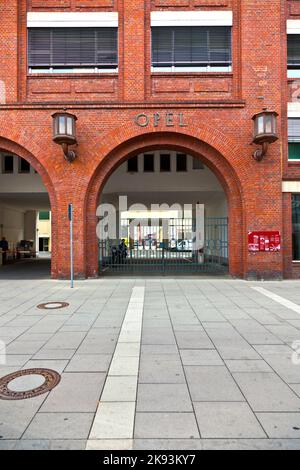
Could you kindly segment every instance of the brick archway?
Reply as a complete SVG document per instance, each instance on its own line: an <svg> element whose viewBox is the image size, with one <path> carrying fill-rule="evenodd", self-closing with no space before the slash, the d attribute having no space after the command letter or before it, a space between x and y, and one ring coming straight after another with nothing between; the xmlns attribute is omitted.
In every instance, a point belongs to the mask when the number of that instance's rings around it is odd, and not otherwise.
<svg viewBox="0 0 300 470"><path fill-rule="evenodd" d="M195 135L179 132L170 131L160 132L154 130L150 132L138 130L138 134L124 141L124 135L126 131L119 130L107 138L104 144L107 149L112 146L96 169L90 182L85 201L86 213L85 253L86 275L90 277L98 276L98 255L96 229L97 222L96 212L99 196L108 178L121 163L136 154L158 149L166 149L175 150L186 153L201 159L206 166L217 176L225 192L228 203L229 227L229 271L232 276L243 277L244 273L244 252L245 248L243 240L244 227L243 212L243 200L240 180L234 168L233 162L239 153L238 149L223 135L202 127ZM115 144L113 148L113 139Z"/></svg>
<svg viewBox="0 0 300 470"><path fill-rule="evenodd" d="M49 197L51 209L51 217L52 221L51 226L52 247L51 258L51 275L57 271L56 241L57 241L56 225L57 211L56 194L52 182L48 173L44 167L38 159L29 151L20 145L6 138L0 136L0 149L9 152L18 156L24 159L29 162L31 166L35 169L40 176L42 180L44 185L47 190Z"/></svg>

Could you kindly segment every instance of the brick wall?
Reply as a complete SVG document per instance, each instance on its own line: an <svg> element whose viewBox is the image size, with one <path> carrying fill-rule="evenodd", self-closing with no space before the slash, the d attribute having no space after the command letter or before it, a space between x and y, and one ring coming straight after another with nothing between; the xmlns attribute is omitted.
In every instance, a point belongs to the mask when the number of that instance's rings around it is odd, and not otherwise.
<svg viewBox="0 0 300 470"><path fill-rule="evenodd" d="M93 276L97 274L97 250L95 209L99 193L108 176L120 162L136 152L151 148L155 145L169 145L200 157L218 176L228 197L230 224L230 273L236 277L280 278L283 273L283 253L249 254L247 247L247 230L284 230L285 255L291 251L291 243L283 205L281 187L282 177L300 179L299 167L289 167L287 163L286 108L288 90L286 74L285 20L292 12L288 7L297 2L277 0L169 0L51 0L44 2L37 0L3 0L0 4L0 16L5 19L0 23L0 82L5 86L6 94L0 105L1 149L10 150L14 145L18 154L31 161L41 174L51 196L53 216L53 256L52 273L54 277L66 277L69 272L69 244L67 226L67 206L70 201L74 203L75 257L75 270L78 277ZM119 76L109 74L101 76L28 76L26 62L26 14L28 9L32 11L119 11ZM232 9L234 14L233 39L233 72L228 74L163 74L151 73L150 60L150 9L171 10ZM264 107L276 110L279 114L280 140L271 146L265 159L259 164L252 159L252 116ZM71 165L63 159L61 149L52 142L51 114L65 106L78 116L78 159ZM163 118L155 128L150 117L156 112L163 117L166 112L183 113L186 127L180 127L177 120L172 128L168 127ZM149 126L143 128L134 124L137 113L146 113L150 118ZM285 275L291 274L291 264L287 255L285 262Z"/></svg>

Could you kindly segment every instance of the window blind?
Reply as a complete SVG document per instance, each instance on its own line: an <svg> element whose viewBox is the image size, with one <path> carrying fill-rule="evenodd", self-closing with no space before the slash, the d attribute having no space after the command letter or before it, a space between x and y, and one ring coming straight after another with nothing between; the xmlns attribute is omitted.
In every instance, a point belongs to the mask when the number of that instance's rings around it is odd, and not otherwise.
<svg viewBox="0 0 300 470"><path fill-rule="evenodd" d="M89 66L103 68L107 67L112 68L117 67L118 61L117 42L117 28L104 28L33 28L28 30L28 61L29 67L84 67Z"/></svg>
<svg viewBox="0 0 300 470"><path fill-rule="evenodd" d="M184 27L152 27L152 67L175 66L186 66L195 65L204 66L208 65L225 66L231 65L231 27L204 27L200 26Z"/></svg>
<svg viewBox="0 0 300 470"><path fill-rule="evenodd" d="M300 142L300 118L289 118L288 121L288 141L291 142Z"/></svg>

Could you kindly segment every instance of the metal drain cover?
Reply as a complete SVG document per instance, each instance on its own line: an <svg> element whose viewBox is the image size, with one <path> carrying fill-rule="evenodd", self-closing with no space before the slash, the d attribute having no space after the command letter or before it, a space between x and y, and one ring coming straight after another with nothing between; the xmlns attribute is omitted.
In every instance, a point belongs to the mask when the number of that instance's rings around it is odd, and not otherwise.
<svg viewBox="0 0 300 470"><path fill-rule="evenodd" d="M60 374L53 370L49 369L33 368L35 369L29 369L21 370L5 376L0 379L0 399L7 400L19 400L36 397L37 396L45 393L57 386L61 379Z"/></svg>
<svg viewBox="0 0 300 470"><path fill-rule="evenodd" d="M65 302L46 302L48 303L44 303L37 305L37 308L42 309L47 309L51 310L65 308L69 306L69 303Z"/></svg>

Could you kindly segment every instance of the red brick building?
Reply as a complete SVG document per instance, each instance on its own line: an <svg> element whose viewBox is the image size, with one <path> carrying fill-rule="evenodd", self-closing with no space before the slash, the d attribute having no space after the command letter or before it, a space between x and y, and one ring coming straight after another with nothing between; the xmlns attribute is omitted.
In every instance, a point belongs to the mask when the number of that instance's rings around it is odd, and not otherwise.
<svg viewBox="0 0 300 470"><path fill-rule="evenodd" d="M104 185L120 163L135 155L160 149L168 149L200 159L218 179L226 195L228 207L229 272L233 276L243 278L300 278L298 213L300 188L300 163L297 158L300 80L297 69L300 64L300 0L3 0L0 4L0 148L4 152L16 155L28 161L41 177L49 195L52 215L52 277L65 277L69 275L68 203L74 203L74 248L75 274L79 277L93 277L98 275L98 248L96 207ZM77 157L72 164L65 160L61 148L53 142L52 115L65 109L77 117ZM269 146L266 156L259 163L251 156L259 146L253 144L253 115L267 109L278 113L278 140ZM281 251L249 251L248 232L279 232L281 236ZM289 58L288 75L287 32L291 36ZM292 123L288 138L288 116Z"/></svg>

